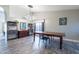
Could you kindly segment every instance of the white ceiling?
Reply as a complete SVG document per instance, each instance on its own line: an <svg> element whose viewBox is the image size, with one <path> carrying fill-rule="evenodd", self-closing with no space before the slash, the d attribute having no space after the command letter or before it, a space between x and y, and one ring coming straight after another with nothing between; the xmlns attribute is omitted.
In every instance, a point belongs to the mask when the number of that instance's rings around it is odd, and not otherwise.
<svg viewBox="0 0 79 59"><path fill-rule="evenodd" d="M79 9L79 5L33 5L33 8L31 8L32 13L33 12L39 12L52 11L57 11L66 10Z"/></svg>

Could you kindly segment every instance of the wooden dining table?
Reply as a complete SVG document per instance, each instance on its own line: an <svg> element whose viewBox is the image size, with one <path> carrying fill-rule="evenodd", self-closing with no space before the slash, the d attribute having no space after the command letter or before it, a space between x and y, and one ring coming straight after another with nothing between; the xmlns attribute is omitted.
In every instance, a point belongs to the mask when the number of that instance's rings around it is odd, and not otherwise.
<svg viewBox="0 0 79 59"><path fill-rule="evenodd" d="M55 37L59 37L60 39L60 41L59 48L62 49L63 39L63 37L66 35L64 33L56 32L46 32L36 31L38 32L34 32L34 42L35 40L35 36L36 34L49 36L52 37L52 36ZM51 39L52 39L52 38L51 37Z"/></svg>

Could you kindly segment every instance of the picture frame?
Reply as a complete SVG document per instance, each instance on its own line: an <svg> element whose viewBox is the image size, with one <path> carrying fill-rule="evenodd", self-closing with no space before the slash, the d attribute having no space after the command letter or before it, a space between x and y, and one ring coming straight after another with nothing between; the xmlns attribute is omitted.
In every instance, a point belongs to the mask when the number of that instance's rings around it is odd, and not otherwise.
<svg viewBox="0 0 79 59"><path fill-rule="evenodd" d="M67 17L62 17L60 18L59 19L59 25L67 25Z"/></svg>

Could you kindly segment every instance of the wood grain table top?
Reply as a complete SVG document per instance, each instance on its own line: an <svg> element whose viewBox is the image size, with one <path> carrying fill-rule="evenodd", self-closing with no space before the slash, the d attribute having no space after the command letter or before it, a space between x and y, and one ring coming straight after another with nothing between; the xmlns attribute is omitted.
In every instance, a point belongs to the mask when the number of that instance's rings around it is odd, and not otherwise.
<svg viewBox="0 0 79 59"><path fill-rule="evenodd" d="M33 33L37 34L41 34L53 36L65 36L65 34L64 33L56 32L44 32L38 31Z"/></svg>

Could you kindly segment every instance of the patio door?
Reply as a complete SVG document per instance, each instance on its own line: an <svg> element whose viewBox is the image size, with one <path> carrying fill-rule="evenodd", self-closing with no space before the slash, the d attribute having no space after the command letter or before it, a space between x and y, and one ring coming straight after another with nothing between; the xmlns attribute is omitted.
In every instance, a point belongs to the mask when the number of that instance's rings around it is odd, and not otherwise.
<svg viewBox="0 0 79 59"><path fill-rule="evenodd" d="M35 31L44 31L44 22L38 22L36 23L35 24Z"/></svg>

